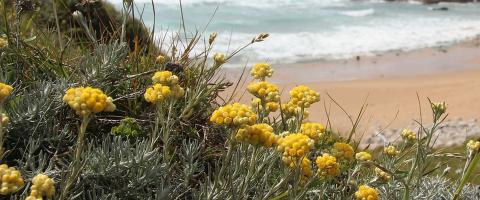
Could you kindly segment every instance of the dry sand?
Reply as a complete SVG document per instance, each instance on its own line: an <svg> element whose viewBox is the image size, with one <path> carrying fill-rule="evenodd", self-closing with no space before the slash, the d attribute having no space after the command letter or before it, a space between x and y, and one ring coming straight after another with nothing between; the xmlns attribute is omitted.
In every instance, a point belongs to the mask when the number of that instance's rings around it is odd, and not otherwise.
<svg viewBox="0 0 480 200"><path fill-rule="evenodd" d="M311 108L309 120L323 123L327 122L325 107L329 110L329 117L334 129L341 131L347 131L351 128L351 124L346 115L333 102L327 94L337 101L352 117L356 117L363 103L367 104L366 111L362 119L359 133L372 134L374 129L385 127L392 128L400 128L408 126L414 119L418 120L420 115L417 93L420 99L424 121L429 121L431 117L427 97L435 101L445 101L448 105L448 112L452 118L476 119L480 118L480 50L478 46L479 39L443 48L430 48L417 50L409 52L392 52L379 56L366 58L337 61L322 61L296 64L274 65L274 77L268 79L284 88L282 98L285 102L288 97L288 90L297 85L304 84L321 93L322 100ZM224 68L226 75L232 82L238 80L242 69ZM249 94L242 95L237 92L237 99L245 103L252 99ZM245 85L243 85L240 91L244 91ZM246 85L251 80L247 78ZM229 90L225 94L233 92Z"/></svg>

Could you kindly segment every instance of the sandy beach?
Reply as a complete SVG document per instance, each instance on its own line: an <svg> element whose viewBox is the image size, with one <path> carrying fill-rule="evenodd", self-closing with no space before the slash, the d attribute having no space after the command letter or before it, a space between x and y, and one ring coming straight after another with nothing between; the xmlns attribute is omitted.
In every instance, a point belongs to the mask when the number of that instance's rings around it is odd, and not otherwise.
<svg viewBox="0 0 480 200"><path fill-rule="evenodd" d="M408 52L391 52L378 56L357 59L334 61L324 61L274 66L274 76L269 80L283 87L282 98L285 102L288 97L288 91L295 86L301 84L306 85L321 93L321 101L310 109L311 114L309 120L325 123L327 122L327 115L325 109L329 110L329 117L334 129L344 132L351 128L351 124L348 118L332 100L329 95L349 113L355 119L363 104L366 103L367 107L358 133L370 135L383 128L394 129L399 129L410 126L414 120L420 120L420 111L417 94L421 103L423 121L430 122L431 117L427 97L434 101L444 101L448 104L449 119L480 119L480 56L479 39L465 42L448 47L420 49ZM242 69L226 68L225 73L229 80L238 80ZM248 102L252 96L248 94L243 95L239 93L236 97L242 102ZM240 92L251 79L245 78Z"/></svg>

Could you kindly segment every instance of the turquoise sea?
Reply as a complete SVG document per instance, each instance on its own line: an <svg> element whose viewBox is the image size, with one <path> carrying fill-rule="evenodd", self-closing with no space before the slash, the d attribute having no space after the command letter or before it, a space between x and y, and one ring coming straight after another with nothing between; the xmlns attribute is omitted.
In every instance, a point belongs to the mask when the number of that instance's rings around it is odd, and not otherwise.
<svg viewBox="0 0 480 200"><path fill-rule="evenodd" d="M444 46L480 35L480 3L459 4L453 3L448 3L436 5L423 5L413 1L394 3L374 0L219 0L182 0L187 30L192 33L196 30L203 31L207 23L214 17L204 33L206 38L210 32L218 32L219 36L214 51L223 52L228 52L247 43L256 35L263 32L270 33L268 40L245 50L234 62L243 63L247 61L266 61L276 63L288 63L312 60L337 59L351 58L357 56L373 55L392 50L409 50L426 47ZM178 0L153 0L153 6L151 0L135 0L137 14L143 12L142 18L148 26L153 27L154 17L156 21L156 28L157 38L164 35L171 36L173 32L180 30L180 5ZM121 9L123 0L107 0ZM447 7L448 11L439 11L434 8ZM152 15L154 6L156 15Z"/></svg>

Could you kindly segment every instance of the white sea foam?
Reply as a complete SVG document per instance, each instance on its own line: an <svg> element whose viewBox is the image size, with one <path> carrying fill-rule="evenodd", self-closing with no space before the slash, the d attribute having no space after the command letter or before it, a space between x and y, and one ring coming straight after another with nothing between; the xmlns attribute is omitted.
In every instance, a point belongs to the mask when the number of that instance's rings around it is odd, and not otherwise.
<svg viewBox="0 0 480 200"><path fill-rule="evenodd" d="M264 61L284 63L292 63L306 60L323 59L344 59L359 56L372 55L393 50L411 50L420 48L431 47L446 45L466 39L474 37L480 34L480 21L459 21L446 19L441 21L431 20L419 20L416 22L410 22L379 25L374 28L362 26L354 26L344 27L334 32L320 32L314 33L310 32L290 33L271 33L271 35L266 41L257 44L252 48L247 49L237 62L241 63L247 60L254 61ZM229 33L222 33L218 39L214 51L225 52L228 48L238 47L250 41L255 35L234 33L231 38Z"/></svg>
<svg viewBox="0 0 480 200"><path fill-rule="evenodd" d="M348 0L182 0L182 6L191 6L208 4L227 5L248 7L263 8L268 8L284 6L313 6L320 7L343 6L351 1ZM170 6L179 6L179 0L153 0L153 3L158 4ZM134 0L135 3L140 4L148 4L152 3L152 0ZM124 0L106 0L109 2L116 4L122 3Z"/></svg>
<svg viewBox="0 0 480 200"><path fill-rule="evenodd" d="M209 3L228 5L221 7L211 25L213 30L220 32L213 51L227 53L249 42L257 34L261 32L268 32L272 35L265 41L245 50L232 61L242 64L247 60L253 62L260 61L279 62L284 63L320 59L338 59L351 58L357 56L372 55L393 50L406 50L450 44L476 36L480 34L480 4L449 4L449 12L429 12L425 6L408 3L387 3L377 0L356 1L344 0L198 0L182 0L182 5L205 5L203 6L191 6L188 10L194 14L186 17L191 29L201 26L209 20L211 11ZM163 12L157 12L159 27L170 30L178 25L180 20L177 15L171 14L178 12L178 0L155 0L153 2L171 6L158 6ZM149 25L153 23L152 17L144 16L145 24ZM138 2L150 2L150 0L134 0ZM259 9L249 9L253 5ZM293 5L295 9L286 5ZM109 0L120 2L122 0ZM158 33L162 32L157 28Z"/></svg>
<svg viewBox="0 0 480 200"><path fill-rule="evenodd" d="M375 10L371 8L370 9L358 10L354 10L344 11L340 12L341 14L352 17L362 17L374 14L375 12Z"/></svg>

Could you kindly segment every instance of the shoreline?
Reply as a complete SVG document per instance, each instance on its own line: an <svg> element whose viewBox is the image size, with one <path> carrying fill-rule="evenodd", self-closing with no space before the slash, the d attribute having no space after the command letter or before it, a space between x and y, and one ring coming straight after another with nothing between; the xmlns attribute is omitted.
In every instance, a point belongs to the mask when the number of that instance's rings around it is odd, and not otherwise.
<svg viewBox="0 0 480 200"><path fill-rule="evenodd" d="M323 60L299 62L290 64L272 64L272 67L275 71L274 76L269 79L273 82L284 83L291 80L283 78L293 74L297 76L302 76L302 78L294 78L291 82L303 83L323 81L337 81L360 80L375 78L420 75L439 73L446 73L471 69L479 67L471 65L477 58L480 53L480 35L475 38L463 41L447 46L422 48L408 51L400 50L395 50L372 56L363 56L358 60L354 58L339 60ZM237 67L227 66L222 69L230 80L236 80L241 77L235 74L240 74L244 67ZM458 63L465 63L458 67L453 66ZM247 67L247 71L253 63L250 63Z"/></svg>
<svg viewBox="0 0 480 200"><path fill-rule="evenodd" d="M357 60L349 60L332 62L302 63L291 65L273 65L274 75L267 80L279 85L282 95L282 100L286 101L289 96L287 91L299 84L306 85L321 93L321 101L311 107L309 120L326 124L329 117L335 131L348 132L352 126L347 116L341 110L328 96L329 95L343 107L352 118L356 118L360 109L364 102L368 104L365 114L360 123L357 138L364 134L364 141L377 141L379 140L370 138L385 128L389 131L408 127L412 128L412 120L419 120L419 106L417 93L420 99L422 111L422 120L428 125L431 119L427 97L434 101L445 101L448 106L449 119L455 120L459 118L478 124L476 120L480 118L480 69L480 39L462 42L440 50L429 48L412 51L400 54L391 54ZM248 104L251 98L251 94L243 94L244 89L251 80L249 76L241 81L235 100ZM235 69L227 68L223 69L228 80L235 82L243 69ZM456 129L458 134L465 133L472 130ZM480 129L467 135L474 135L480 133ZM329 112L329 116L326 115L325 106ZM227 90L226 94L231 93L233 90Z"/></svg>

